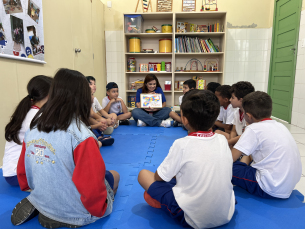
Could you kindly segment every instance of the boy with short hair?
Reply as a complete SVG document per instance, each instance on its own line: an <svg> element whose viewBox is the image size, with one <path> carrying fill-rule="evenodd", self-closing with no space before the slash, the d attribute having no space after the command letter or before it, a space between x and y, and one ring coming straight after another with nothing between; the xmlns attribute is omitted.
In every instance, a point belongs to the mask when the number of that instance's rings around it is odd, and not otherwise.
<svg viewBox="0 0 305 229"><path fill-rule="evenodd" d="M223 132L218 132L218 133L223 135L227 138L229 146L231 147L235 145L238 140L243 132L246 126L246 122L244 118L244 113L242 107L242 103L243 97L250 93L255 91L254 87L253 86L250 82L246 81L241 81L232 85L231 88L230 93L231 91L231 97L230 101L232 105L233 108L237 108L234 113L233 126L231 131L230 134Z"/></svg>
<svg viewBox="0 0 305 229"><path fill-rule="evenodd" d="M183 84L183 96L182 94L179 98L179 106L181 106L183 97L184 97L185 93L193 89L196 89L196 81L192 79L188 79L190 80L186 80ZM181 122L181 118L175 111L171 111L169 114L170 117L174 120L173 127L179 127L177 126L182 125Z"/></svg>
<svg viewBox="0 0 305 229"><path fill-rule="evenodd" d="M106 89L107 96L103 98L102 103L102 107L104 107L104 111L108 113L108 114L112 114L113 113L117 115L117 120L119 121L119 125L129 125L130 123L128 119L131 118L131 112L128 112L128 109L121 97L119 97L118 89L118 85L115 82L111 82L107 84Z"/></svg>
<svg viewBox="0 0 305 229"><path fill-rule="evenodd" d="M186 137L176 140L170 149L168 154L155 173L147 170L140 171L138 178L140 185L145 189L144 198L149 205L156 208L160 208L173 218L180 224L185 227L202 228L207 228L216 227L228 223L232 218L235 208L235 198L233 188L231 181L232 177L232 157L226 140L224 136L218 134L214 134L211 129L219 113L220 105L216 96L208 90L190 90L183 99L181 107L181 118L184 125L191 133Z"/></svg>
<svg viewBox="0 0 305 229"><path fill-rule="evenodd" d="M293 137L285 126L270 118L272 110L272 99L267 93L257 91L246 95L243 99L242 104L245 115L245 120L249 124L240 138L232 150L233 163L233 174L232 183L245 189L252 194L265 198L289 198L292 191L301 178L302 172L302 167L299 150ZM240 161L236 161L242 154L244 155Z"/></svg>
<svg viewBox="0 0 305 229"><path fill-rule="evenodd" d="M230 94L231 86L227 85L223 85L216 88L215 94L219 100L220 104L220 113L214 125L218 127L218 128L222 128L226 133L230 134L230 133L232 129L232 124L234 117L234 113L236 109L235 107L234 109L230 101L231 97L231 92ZM216 133L220 133L223 132L224 131L219 130L216 130Z"/></svg>
<svg viewBox="0 0 305 229"><path fill-rule="evenodd" d="M206 89L207 90L208 90L215 94L216 88L217 88L222 85L216 82L211 82L207 84Z"/></svg>

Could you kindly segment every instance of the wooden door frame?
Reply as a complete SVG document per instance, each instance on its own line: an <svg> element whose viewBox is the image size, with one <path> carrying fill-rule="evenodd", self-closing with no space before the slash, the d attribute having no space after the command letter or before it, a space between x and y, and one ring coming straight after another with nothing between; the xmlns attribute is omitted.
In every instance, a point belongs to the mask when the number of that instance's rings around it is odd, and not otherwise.
<svg viewBox="0 0 305 229"><path fill-rule="evenodd" d="M268 87L268 93L270 96L271 92L271 83L273 63L273 57L274 45L275 31L276 9L276 5L279 0L275 0L274 5L273 25L272 32L272 39L270 61L269 68ZM296 70L297 61L298 47L299 34L300 24L297 27L297 35L295 51L295 64L292 76L293 82L293 83L291 86L292 92L294 93L295 76ZM292 109L293 99L293 95L290 102L290 109L288 121L291 123ZM303 0L298 0L299 2L299 7L298 18L302 19L301 18L302 4Z"/></svg>

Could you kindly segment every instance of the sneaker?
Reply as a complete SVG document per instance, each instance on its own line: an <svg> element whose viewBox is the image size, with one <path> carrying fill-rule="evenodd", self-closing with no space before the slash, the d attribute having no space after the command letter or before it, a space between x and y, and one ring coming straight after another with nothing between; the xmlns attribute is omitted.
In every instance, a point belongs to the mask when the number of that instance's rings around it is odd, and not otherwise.
<svg viewBox="0 0 305 229"><path fill-rule="evenodd" d="M129 120L123 120L119 121L120 123L118 124L123 125L130 125L130 124Z"/></svg>
<svg viewBox="0 0 305 229"><path fill-rule="evenodd" d="M112 133L114 129L113 127L109 127L102 133L108 135L112 134Z"/></svg>
<svg viewBox="0 0 305 229"><path fill-rule="evenodd" d="M137 126L140 127L146 126L146 123L142 121L139 119L138 118Z"/></svg>
<svg viewBox="0 0 305 229"><path fill-rule="evenodd" d="M173 127L181 127L183 124L179 122L175 121L174 120Z"/></svg>
<svg viewBox="0 0 305 229"><path fill-rule="evenodd" d="M155 199L152 198L147 192L146 190L144 193L144 198L147 203L152 207L157 208L161 208L161 203Z"/></svg>
<svg viewBox="0 0 305 229"><path fill-rule="evenodd" d="M118 128L120 124L118 120L117 122L114 126L114 129Z"/></svg>
<svg viewBox="0 0 305 229"><path fill-rule="evenodd" d="M16 226L28 221L38 215L38 210L31 204L27 198L25 198L19 202L15 207L13 210L11 217L11 220L12 224Z"/></svg>
<svg viewBox="0 0 305 229"><path fill-rule="evenodd" d="M166 128L167 128L171 126L171 121L169 120L163 120L160 125L161 126L165 127Z"/></svg>

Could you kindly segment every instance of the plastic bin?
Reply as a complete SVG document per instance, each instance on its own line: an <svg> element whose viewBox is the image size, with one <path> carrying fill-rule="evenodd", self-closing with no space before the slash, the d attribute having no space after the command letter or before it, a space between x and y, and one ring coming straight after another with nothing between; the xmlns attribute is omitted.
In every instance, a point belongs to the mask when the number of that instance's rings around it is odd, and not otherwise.
<svg viewBox="0 0 305 229"><path fill-rule="evenodd" d="M142 33L144 32L143 27L143 23L144 21L142 15L124 15L124 19L125 33Z"/></svg>

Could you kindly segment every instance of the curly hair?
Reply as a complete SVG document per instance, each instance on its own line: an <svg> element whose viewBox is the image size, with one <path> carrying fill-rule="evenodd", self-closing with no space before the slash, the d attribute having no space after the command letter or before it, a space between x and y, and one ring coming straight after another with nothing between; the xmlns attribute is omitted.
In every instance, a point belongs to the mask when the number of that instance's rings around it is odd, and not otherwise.
<svg viewBox="0 0 305 229"><path fill-rule="evenodd" d="M237 97L239 99L243 98L248 94L255 91L255 89L253 85L249 82L247 81L241 81L232 85L230 92L232 96L233 92L236 98Z"/></svg>
<svg viewBox="0 0 305 229"><path fill-rule="evenodd" d="M231 86L229 85L223 85L218 87L217 86L216 91L220 93L220 96L224 98L228 98L230 101L231 96L230 89L231 91Z"/></svg>

